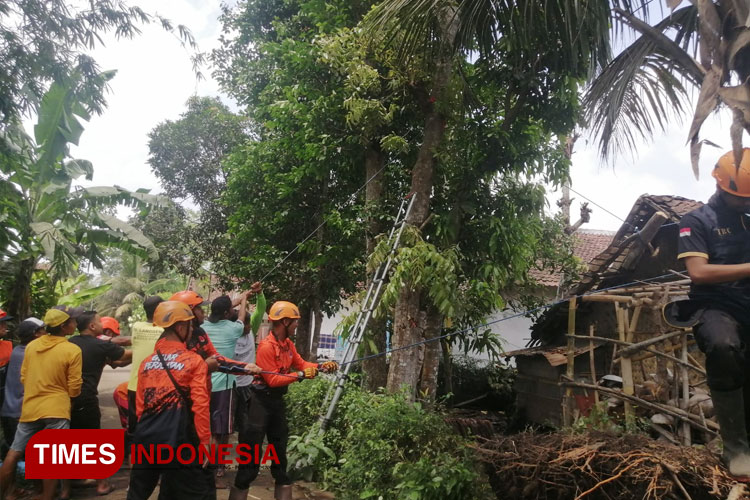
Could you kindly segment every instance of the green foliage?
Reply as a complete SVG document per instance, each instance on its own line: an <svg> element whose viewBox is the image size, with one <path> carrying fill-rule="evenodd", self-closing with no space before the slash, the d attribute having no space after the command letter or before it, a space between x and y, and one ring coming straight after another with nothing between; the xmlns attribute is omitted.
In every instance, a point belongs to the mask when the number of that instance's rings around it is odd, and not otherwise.
<svg viewBox="0 0 750 500"><path fill-rule="evenodd" d="M325 486L336 491L337 498L348 499L372 498L393 499L407 498L416 500L482 498L483 492L478 471L466 442L449 428L440 414L426 409L418 403L410 403L404 394L376 394L365 392L354 384L348 384L336 414L322 441L305 437L307 433L316 434L317 430L311 427L316 421L328 383L322 379L291 386L286 398L291 432L303 438L292 438L296 454L290 457L290 465L300 460L308 475L314 467L315 473L312 477L325 480ZM337 462L331 459L328 450L338 458Z"/></svg>
<svg viewBox="0 0 750 500"><path fill-rule="evenodd" d="M447 394L445 384L445 364L440 364L441 374L439 379L438 396L451 396L451 403L457 404L483 396L476 404L483 409L503 411L507 414L511 414L515 403L515 394L513 387L516 374L515 368L501 362L480 363L470 357L462 356L457 356L452 358L451 374L452 394Z"/></svg>
<svg viewBox="0 0 750 500"><path fill-rule="evenodd" d="M103 247L116 247L146 258L156 258L159 254L152 242L134 227L108 213L118 203L144 210L152 205L167 202L162 198L143 191L131 192L118 187L86 188L73 188L71 183L82 176L91 179L94 167L88 161L69 158L70 144L76 144L83 130L80 120L88 118L95 104L93 96L79 97L75 81L68 84L53 83L42 100L33 140L18 122L10 123L0 143L8 152L0 163L0 186L6 197L0 208L6 221L1 232L5 232L6 245L0 247L0 274L3 278L3 298L14 315L27 316L30 310L30 284L34 270L43 258L48 264L53 281L77 271L79 260L85 260L97 267L103 266ZM101 82L107 82L113 74L99 74Z"/></svg>
<svg viewBox="0 0 750 500"><path fill-rule="evenodd" d="M100 70L95 61L84 53L102 43L102 35L113 32L120 38L131 38L140 32L139 26L155 22L168 32L177 34L182 43L194 48L195 44L190 31L182 25L174 26L168 19L148 13L138 7L131 7L119 0L102 0L74 5L63 0L11 0L0 4L0 37L3 41L0 54L0 122L7 124L35 109L52 81L76 80L74 92L77 96L90 98L92 112L101 112L105 102L106 82L100 79ZM197 55L193 63L198 63L201 57Z"/></svg>

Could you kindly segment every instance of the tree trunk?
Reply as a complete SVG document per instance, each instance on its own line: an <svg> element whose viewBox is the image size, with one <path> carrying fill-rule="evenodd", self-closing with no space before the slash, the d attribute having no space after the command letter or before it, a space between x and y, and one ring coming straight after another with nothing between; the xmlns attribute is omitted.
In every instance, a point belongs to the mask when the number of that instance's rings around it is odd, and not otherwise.
<svg viewBox="0 0 750 500"><path fill-rule="evenodd" d="M385 231L383 225L376 213L382 202L384 191L384 171L381 171L383 164L383 156L377 144L373 142L368 146L365 159L365 174L366 180L370 180L366 187L366 211L367 215L366 244L367 256L371 255L375 248L377 236ZM368 390L373 391L385 386L387 382L388 368L385 355L363 361L364 385ZM386 348L386 319L383 314L370 319L366 336L372 340L376 349L375 353L366 343L366 354L373 354L380 352L384 352ZM368 276L367 286L370 286L371 280Z"/></svg>
<svg viewBox="0 0 750 500"><path fill-rule="evenodd" d="M421 397L426 400L431 402L435 400L437 392L438 378L438 372L441 353L441 348L440 341L432 341L424 344L424 353L421 377L420 382L420 389ZM441 334L442 330L443 316L432 307L427 312L424 333L425 340L436 338Z"/></svg>
<svg viewBox="0 0 750 500"><path fill-rule="evenodd" d="M305 359L312 362L316 362L318 350L320 335L323 318L323 313L321 309L319 298L313 298L312 314L314 319L313 326L312 339L310 353Z"/></svg>
<svg viewBox="0 0 750 500"><path fill-rule="evenodd" d="M446 119L441 110L441 102L451 81L453 69L453 44L455 40L458 24L458 17L454 8L447 8L441 12L441 23L442 45L437 56L432 79L432 93L424 103L426 111L423 139L412 173L411 188L416 195L407 223L420 228L429 215L435 163L435 154L443 139ZM412 344L421 340L425 324L419 321L418 313L420 309L420 290L414 289L407 285L401 291L397 300L392 345L396 348ZM421 370L421 364L416 364L418 348L411 348L393 353L390 363L387 388L391 392L399 390L401 386L406 385L415 390Z"/></svg>
<svg viewBox="0 0 750 500"><path fill-rule="evenodd" d="M296 331L295 346L298 352L302 358L307 360L310 355L311 319L311 307L306 302L299 307L300 313L300 317Z"/></svg>
<svg viewBox="0 0 750 500"><path fill-rule="evenodd" d="M394 332L393 347L396 348L422 340L424 323L424 314L418 310L419 300L419 293L407 286L401 292L395 308L394 323ZM422 348L414 347L395 352L391 356L387 382L387 391L396 392L405 386L408 388L413 399L419 380L421 369Z"/></svg>
<svg viewBox="0 0 750 500"><path fill-rule="evenodd" d="M31 313L31 285L33 273L36 265L36 259L30 258L19 262L18 268L13 279L13 284L11 290L13 291L9 297L6 305L8 314L19 321L24 318L29 317Z"/></svg>

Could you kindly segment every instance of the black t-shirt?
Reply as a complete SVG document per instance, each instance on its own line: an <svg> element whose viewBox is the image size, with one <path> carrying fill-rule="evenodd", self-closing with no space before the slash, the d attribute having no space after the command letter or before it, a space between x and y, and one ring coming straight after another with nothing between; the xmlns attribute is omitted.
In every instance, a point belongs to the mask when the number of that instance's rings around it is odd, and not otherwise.
<svg viewBox="0 0 750 500"><path fill-rule="evenodd" d="M68 340L80 347L82 354L82 382L81 394L74 400L88 400L95 399L98 393L97 388L105 365L110 362L118 360L124 355L125 350L123 347L108 341L101 340L95 337L86 335L75 335Z"/></svg>
<svg viewBox="0 0 750 500"><path fill-rule="evenodd" d="M678 259L694 256L700 256L708 259L709 264L720 264L724 265L750 263L750 217L730 209L719 195L715 194L706 205L689 213L682 218L680 225L678 248ZM705 301L709 305L743 317L737 319L750 320L750 278L737 281L713 284L691 284L690 299Z"/></svg>

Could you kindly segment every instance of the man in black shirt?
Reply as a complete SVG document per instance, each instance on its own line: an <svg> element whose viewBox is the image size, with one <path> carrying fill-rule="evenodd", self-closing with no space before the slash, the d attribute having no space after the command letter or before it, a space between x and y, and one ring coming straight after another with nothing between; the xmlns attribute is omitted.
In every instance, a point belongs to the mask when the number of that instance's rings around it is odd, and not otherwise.
<svg viewBox="0 0 750 500"><path fill-rule="evenodd" d="M683 259L691 279L690 306L698 320L693 329L698 346L705 353L707 380L719 422L724 449L723 458L731 474L738 480L750 481L750 448L747 443L750 430L750 303L750 215L750 149L745 148L740 166L735 165L734 155L731 151L720 158L713 171L713 176L717 181L717 190L706 205L689 213L681 220L679 233L678 258Z"/></svg>
<svg viewBox="0 0 750 500"><path fill-rule="evenodd" d="M82 355L82 375L83 383L80 396L72 399L71 410L71 429L101 429L101 415L98 398L98 386L105 365L118 366L127 366L131 362L132 352L114 343L96 338L104 333L100 317L95 311L87 311L79 316L77 322L79 335L71 337L69 341L80 347ZM97 480L97 493L101 495L109 492L113 489L106 480Z"/></svg>

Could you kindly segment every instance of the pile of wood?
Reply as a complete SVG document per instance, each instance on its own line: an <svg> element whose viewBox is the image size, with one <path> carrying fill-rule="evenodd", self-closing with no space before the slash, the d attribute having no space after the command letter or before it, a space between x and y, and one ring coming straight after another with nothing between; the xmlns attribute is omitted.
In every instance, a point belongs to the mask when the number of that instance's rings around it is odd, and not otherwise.
<svg viewBox="0 0 750 500"><path fill-rule="evenodd" d="M482 441L476 446L479 458L484 464L492 487L498 499L564 499L568 500L621 499L679 499L696 500L747 498L744 486L733 482L726 474L715 455L704 449L679 446L655 441L643 435L627 434L619 437L603 433L591 432L584 434L557 433L545 434L528 432L510 436L504 436Z"/></svg>
<svg viewBox="0 0 750 500"><path fill-rule="evenodd" d="M568 370L561 384L567 387L563 410L564 423L570 425L581 415L574 396L584 393L593 393L595 401L608 400L611 405L620 404L628 428L634 428L637 416L647 420L654 432L670 442L691 445L696 440L702 443L708 442L718 434L718 424L711 419L713 410L705 381L706 374L699 359L702 355L694 346L691 328L675 329L665 322L661 313L664 304L687 296L689 279L675 282L609 290L603 293L583 296L581 301L611 304L616 331L596 331L595 325L590 325L586 336L576 326L576 299L570 299L567 354ZM587 346L591 361L588 381L576 376L573 370L575 356L581 351L581 346ZM605 353L609 361L608 373L596 373L594 360L595 352ZM598 383L602 375L617 376L621 386L607 387Z"/></svg>

